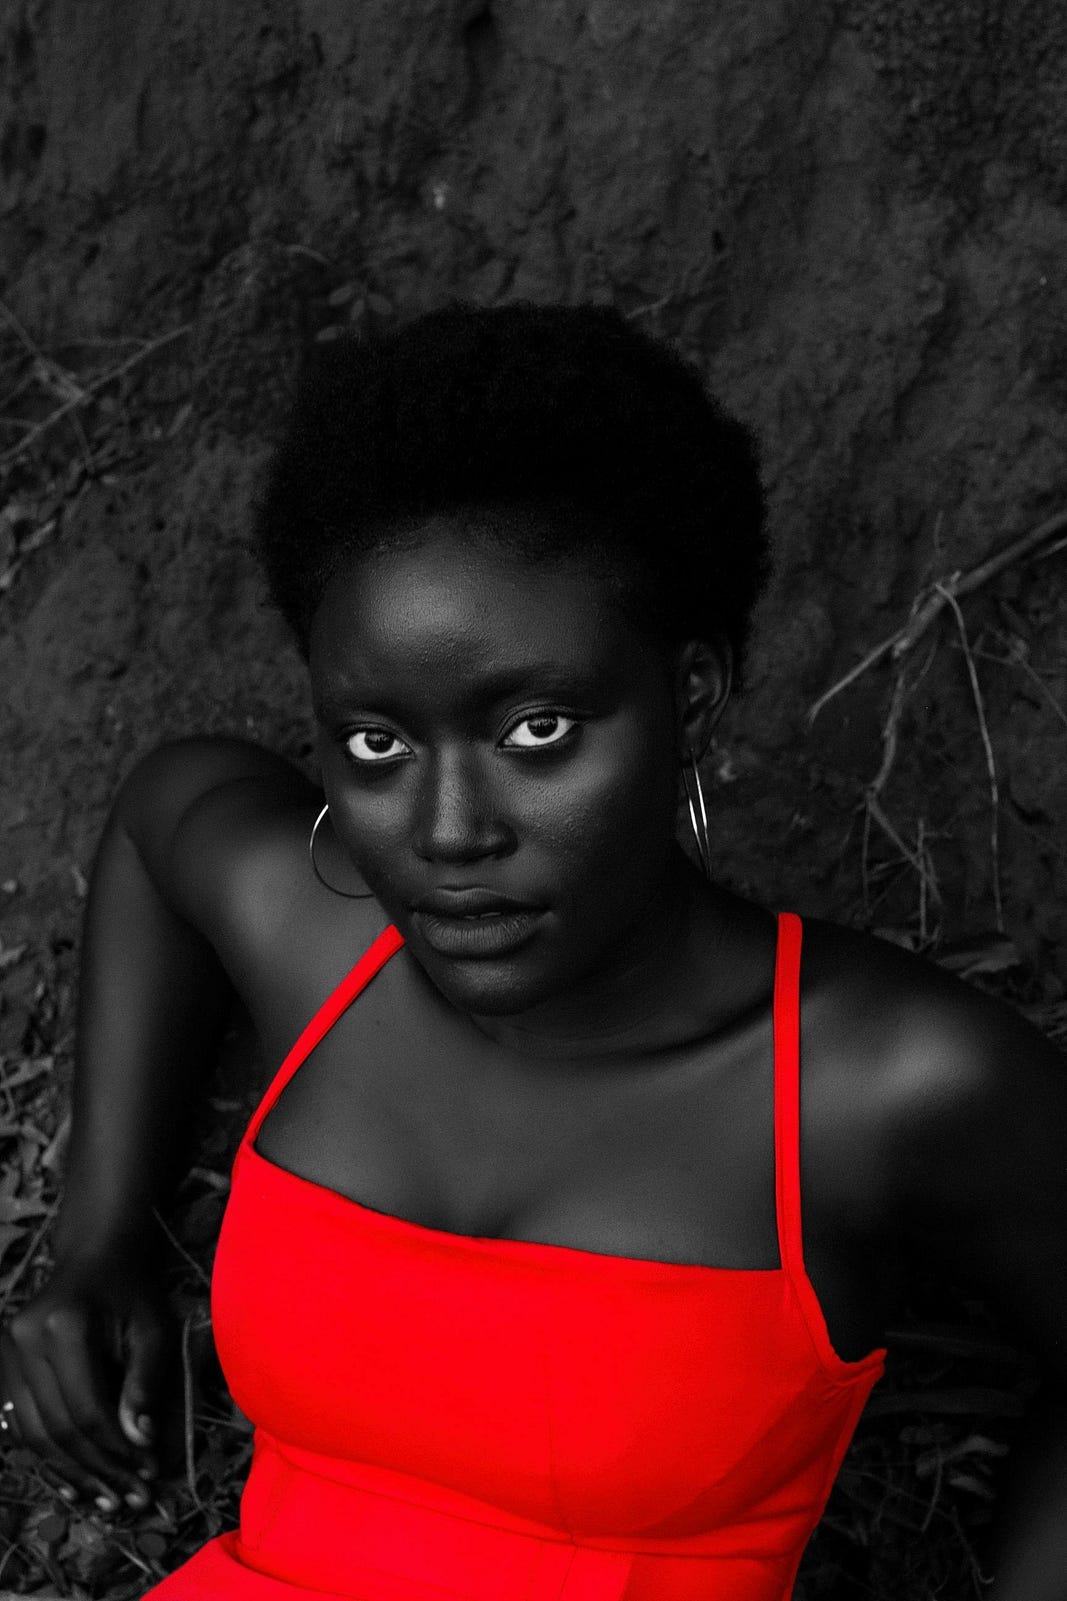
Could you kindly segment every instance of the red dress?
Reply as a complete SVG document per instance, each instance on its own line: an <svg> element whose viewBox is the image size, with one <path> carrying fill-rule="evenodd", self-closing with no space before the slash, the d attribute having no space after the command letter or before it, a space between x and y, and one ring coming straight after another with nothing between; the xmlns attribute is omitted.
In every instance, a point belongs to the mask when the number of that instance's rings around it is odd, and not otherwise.
<svg viewBox="0 0 1067 1601"><path fill-rule="evenodd" d="M253 1149L255 1133L282 1089L329 1028L404 941L394 925L387 926L300 1035L253 1116L237 1153L213 1271L211 1316L219 1358L233 1397L255 1426L253 1459L241 1502L239 1528L218 1535L148 1594L156 1601L266 1601L337 1597L357 1601L789 1601L798 1565L870 1391L883 1371L884 1349L850 1362L837 1357L802 1257L799 1181L799 917L779 915L774 1001L775 1157L779 1268L748 1270L637 1259L557 1245L454 1234L382 1213L277 1167Z"/></svg>

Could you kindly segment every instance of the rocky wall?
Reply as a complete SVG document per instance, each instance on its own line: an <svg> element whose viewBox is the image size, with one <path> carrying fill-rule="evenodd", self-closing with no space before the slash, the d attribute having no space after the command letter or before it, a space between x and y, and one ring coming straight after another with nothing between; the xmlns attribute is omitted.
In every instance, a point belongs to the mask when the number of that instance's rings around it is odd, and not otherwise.
<svg viewBox="0 0 1067 1601"><path fill-rule="evenodd" d="M706 763L720 873L768 903L898 931L924 944L1002 926L1051 985L1067 978L1067 866L1061 841L1067 791L1067 609L1062 551L1014 563L942 616L901 663L881 659L808 722L807 708L876 642L906 623L916 594L1067 508L1067 100L1067 14L1057 0L661 0L655 7L626 1L265 0L12 0L0 22L0 618L0 733L5 751L0 842L6 944L47 936L61 966L74 934L95 838L113 788L136 756L164 736L203 729L245 731L295 753L308 750L307 701L298 661L263 601L246 549L249 507L301 344L463 296L477 300L605 298L680 346L762 440L778 567L761 613L747 695L734 706ZM893 765L872 810L863 798L879 769L897 665L905 668ZM13 969L3 1028L9 1047L31 1012Z"/></svg>

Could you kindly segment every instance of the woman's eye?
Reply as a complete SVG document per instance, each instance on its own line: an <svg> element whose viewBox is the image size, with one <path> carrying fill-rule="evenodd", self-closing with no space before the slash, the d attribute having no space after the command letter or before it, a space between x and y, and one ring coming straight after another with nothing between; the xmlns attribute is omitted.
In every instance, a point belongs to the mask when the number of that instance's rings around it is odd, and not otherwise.
<svg viewBox="0 0 1067 1601"><path fill-rule="evenodd" d="M388 748L393 745L405 748L399 740L387 730L380 728L365 728L354 732L345 739L345 747L349 755L359 761L367 763L389 759L400 752Z"/></svg>
<svg viewBox="0 0 1067 1601"><path fill-rule="evenodd" d="M542 713L534 716L525 718L513 728L510 739L504 743L526 750L557 743L577 724L577 719L554 713ZM515 733L523 729L529 729L530 737L515 740ZM560 731L560 724L567 725Z"/></svg>

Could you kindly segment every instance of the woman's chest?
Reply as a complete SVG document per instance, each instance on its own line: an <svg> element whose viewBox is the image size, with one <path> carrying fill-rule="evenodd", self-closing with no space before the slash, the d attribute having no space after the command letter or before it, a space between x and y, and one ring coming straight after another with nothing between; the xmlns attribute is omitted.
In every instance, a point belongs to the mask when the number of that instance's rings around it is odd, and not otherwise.
<svg viewBox="0 0 1067 1601"><path fill-rule="evenodd" d="M739 1026L641 1062L547 1063L515 1058L420 993L395 962L357 999L290 1075L257 1129L255 1151L276 1166L371 1209L446 1233L558 1245L603 1255L736 1269L773 1270L780 1266L776 1176L787 1155L776 1137L774 1030L769 1006ZM835 1346L843 1357L861 1356L881 1339L888 1288L878 1255L857 1249L832 1215L843 1186L834 1173L833 1206L822 1205L820 1175L841 1147L832 1097L820 1092L817 1053L809 1075L804 1160L806 1256Z"/></svg>
<svg viewBox="0 0 1067 1601"><path fill-rule="evenodd" d="M729 1053L692 1053L674 1062L533 1071L496 1050L480 1048L433 1020L410 1015L386 1031L351 1013L298 1069L264 1119L255 1141L257 1151L273 1163L366 1206L447 1232L535 1241L608 1254L732 1267L774 1268L778 1265L775 1213L773 1095L770 1032Z"/></svg>
<svg viewBox="0 0 1067 1601"><path fill-rule="evenodd" d="M283 1081L257 1132L256 1149L275 1164L376 1210L448 1232L542 1242L609 1254L735 1268L777 1267L774 1032L770 1005L747 1012L741 1022L653 1056L560 1060L518 1055L489 1038L435 994L408 953L399 951ZM312 999L295 992L288 1005L294 1019L314 1010Z"/></svg>

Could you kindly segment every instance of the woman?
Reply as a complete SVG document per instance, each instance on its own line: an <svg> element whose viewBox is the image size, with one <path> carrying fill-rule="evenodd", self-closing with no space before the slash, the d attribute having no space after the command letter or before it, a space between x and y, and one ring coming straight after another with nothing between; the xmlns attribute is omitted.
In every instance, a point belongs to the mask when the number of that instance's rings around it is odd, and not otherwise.
<svg viewBox="0 0 1067 1601"><path fill-rule="evenodd" d="M52 1281L0 1341L3 1422L80 1489L134 1489L146 1444L135 1415L152 1403L168 1338L150 1216L181 1172L177 1140L234 989L250 1011L272 1072L236 1160L212 1281L213 1329L227 1383L257 1430L239 1530L221 1534L150 1593L164 1601L332 1594L369 1600L784 1601L866 1397L882 1371L884 1329L900 1307L899 1247L916 1238L1011 1314L1046 1366L1050 1417L1067 1368L1066 1078L1059 1055L1014 1013L894 946L749 902L713 882L699 763L740 671L767 556L755 450L682 361L607 309L516 306L438 311L373 344L333 346L304 384L259 515L259 543L271 588L307 659L319 737L321 788L265 749L221 738L169 743L140 761L114 803L94 868L86 925L72 1141ZM1059 1425L1034 1447L1033 1485L1006 1514L994 1601L1061 1601L1067 1582L1067 1433ZM129 1330L125 1373L108 1371L95 1330L109 1318ZM684 796L704 871L676 842Z"/></svg>

